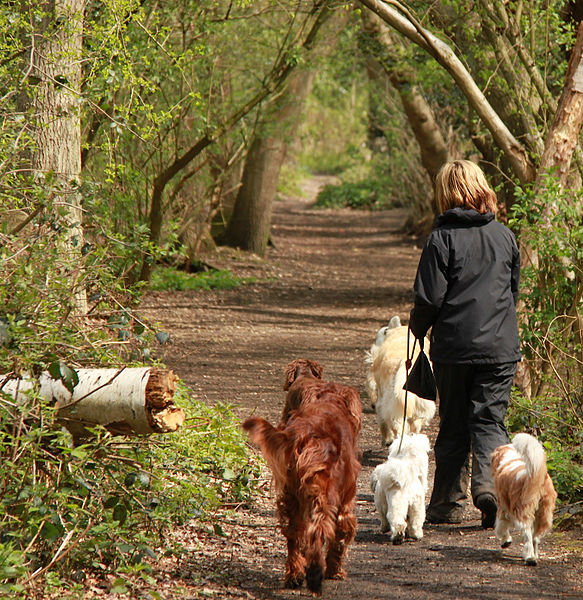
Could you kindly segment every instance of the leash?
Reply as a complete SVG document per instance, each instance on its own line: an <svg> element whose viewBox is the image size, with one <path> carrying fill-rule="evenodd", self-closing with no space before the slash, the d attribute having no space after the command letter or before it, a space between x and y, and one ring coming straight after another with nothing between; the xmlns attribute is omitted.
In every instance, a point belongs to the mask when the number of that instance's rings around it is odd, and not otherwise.
<svg viewBox="0 0 583 600"><path fill-rule="evenodd" d="M409 353L410 343L410 336L411 332L410 327L408 327L407 340L407 359L405 364L406 366L406 375L405 388L404 409L403 422L399 446L397 452L398 455L401 450L404 435L407 416L408 387L408 378L417 340L417 338L414 338L413 348L410 355Z"/></svg>

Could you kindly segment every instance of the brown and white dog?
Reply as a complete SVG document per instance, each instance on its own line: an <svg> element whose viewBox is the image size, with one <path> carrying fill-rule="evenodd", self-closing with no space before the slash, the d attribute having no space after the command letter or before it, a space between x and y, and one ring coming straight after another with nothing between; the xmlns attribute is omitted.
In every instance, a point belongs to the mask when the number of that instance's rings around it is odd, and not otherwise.
<svg viewBox="0 0 583 600"><path fill-rule="evenodd" d="M523 557L527 565L537 565L540 539L552 528L553 514L557 495L546 467L546 457L543 447L532 435L520 433L514 436L512 443L500 446L492 453L491 465L498 504L495 532L503 548L509 547L512 540L510 530L513 525L521 532L524 538Z"/></svg>
<svg viewBox="0 0 583 600"><path fill-rule="evenodd" d="M309 591L321 595L323 578L345 578L343 560L348 546L354 539L356 531L356 518L354 513L357 479L360 469L357 440L360 429L361 415L353 401L355 396L360 408L360 399L357 390L340 384L324 382L319 376L310 375L308 362L304 361L301 365L288 366L291 373L296 374L296 367L301 366L290 386L282 420L276 428L260 417L250 417L242 424L252 442L258 445L272 472L277 499L277 509L281 530L287 541L288 554L286 563L285 586L293 588L300 587L305 577Z"/></svg>
<svg viewBox="0 0 583 600"><path fill-rule="evenodd" d="M366 357L366 361L369 365L366 377L366 385L372 405L375 410L383 442L388 445L403 431L403 424L405 393L403 389L406 378L407 338L408 328L402 325L398 316L394 316L387 325L377 332L376 339ZM432 420L436 410L436 403L419 397L409 391L407 399L407 415L405 433L418 433ZM412 362L414 362L418 354L417 350Z"/></svg>

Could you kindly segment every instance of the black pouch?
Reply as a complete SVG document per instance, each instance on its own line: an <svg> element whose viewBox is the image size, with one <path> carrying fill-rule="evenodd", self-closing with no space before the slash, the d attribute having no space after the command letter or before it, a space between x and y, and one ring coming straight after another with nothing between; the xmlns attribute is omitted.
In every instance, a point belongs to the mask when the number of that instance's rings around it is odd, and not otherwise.
<svg viewBox="0 0 583 600"><path fill-rule="evenodd" d="M419 339L420 349L419 354L409 373L403 389L420 397L432 401L436 401L437 395L437 391L435 379L429 360L423 349L423 341ZM414 342L412 355L413 355L415 344L418 340Z"/></svg>

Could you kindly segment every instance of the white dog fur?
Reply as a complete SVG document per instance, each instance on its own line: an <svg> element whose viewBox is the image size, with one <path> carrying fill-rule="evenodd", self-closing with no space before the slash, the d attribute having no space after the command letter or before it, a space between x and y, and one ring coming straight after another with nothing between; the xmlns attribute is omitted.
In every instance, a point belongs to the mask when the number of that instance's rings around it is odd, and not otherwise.
<svg viewBox="0 0 583 600"><path fill-rule="evenodd" d="M425 434L408 434L404 438L399 452L400 438L395 439L390 447L387 460L375 468L371 476L371 488L374 494L375 505L380 516L382 533L390 530L392 544L399 544L403 542L405 535L416 540L423 538L423 525L425 518L425 499L427 488L429 440Z"/></svg>
<svg viewBox="0 0 583 600"><path fill-rule="evenodd" d="M375 410L383 442L388 445L402 433L405 395L403 388L406 378L407 337L408 327L401 325L399 316L394 316L387 326L381 328L377 333L375 342L367 354L365 361L369 366L366 377L366 385L372 405ZM407 396L407 416L405 433L418 433L435 417L436 403L419 397L409 392ZM413 364L418 354L418 349L416 349ZM411 347L414 339L411 338Z"/></svg>
<svg viewBox="0 0 583 600"><path fill-rule="evenodd" d="M531 435L524 433L514 435L512 443L500 446L492 453L492 471L498 504L495 532L503 548L508 547L512 540L510 533L512 526L516 527L524 537L523 557L527 565L537 565L540 539L552 528L553 514L557 495L546 467L546 456L543 446Z"/></svg>

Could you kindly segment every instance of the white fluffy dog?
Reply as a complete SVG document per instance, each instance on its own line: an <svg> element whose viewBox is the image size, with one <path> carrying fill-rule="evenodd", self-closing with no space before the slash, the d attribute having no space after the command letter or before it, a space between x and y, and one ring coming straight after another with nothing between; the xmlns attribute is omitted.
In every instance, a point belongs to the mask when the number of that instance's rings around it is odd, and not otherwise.
<svg viewBox="0 0 583 600"><path fill-rule="evenodd" d="M523 557L527 565L537 565L539 543L543 535L551 529L555 504L557 495L546 467L546 456L542 445L531 435L524 433L514 435L512 443L500 446L493 451L491 464L498 504L495 532L503 548L509 547L512 540L510 529L514 525L524 536Z"/></svg>
<svg viewBox="0 0 583 600"><path fill-rule="evenodd" d="M425 434L410 434L405 436L399 453L400 438L395 439L390 447L387 460L375 468L371 477L371 488L374 494L374 501L381 520L381 532L390 531L392 544L401 544L406 534L411 538L417 540L423 538L423 525L425 518L425 499L427 487L429 440Z"/></svg>
<svg viewBox="0 0 583 600"><path fill-rule="evenodd" d="M377 333L375 342L368 353L365 362L370 365L367 371L366 385L372 405L376 413L382 439L385 444L390 444L396 437L401 435L403 424L405 393L403 389L406 378L407 336L408 328L402 325L398 316L394 316L387 326L381 328ZM407 416L405 432L418 433L428 424L435 415L436 403L419 397L409 392L407 398ZM417 348L412 363L418 354ZM413 344L413 338L411 338L411 348Z"/></svg>

